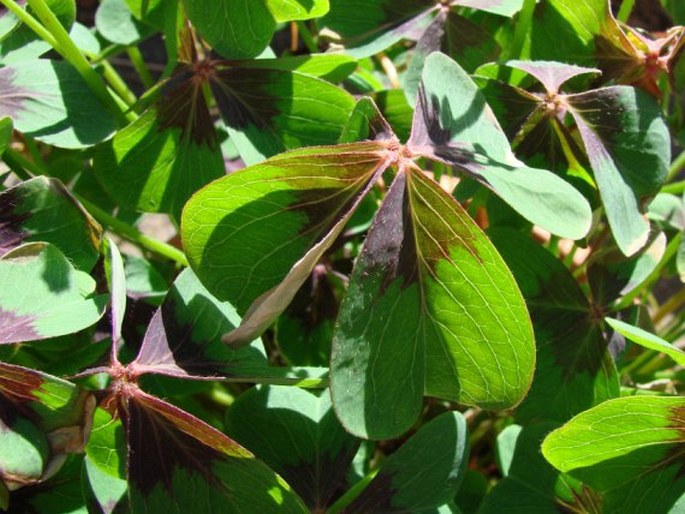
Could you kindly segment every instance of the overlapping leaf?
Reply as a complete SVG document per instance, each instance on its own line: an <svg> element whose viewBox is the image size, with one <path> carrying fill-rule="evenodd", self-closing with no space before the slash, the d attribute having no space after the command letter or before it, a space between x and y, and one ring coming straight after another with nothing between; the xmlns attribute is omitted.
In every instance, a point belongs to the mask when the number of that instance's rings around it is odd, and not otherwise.
<svg viewBox="0 0 685 514"><path fill-rule="evenodd" d="M232 334L230 341L246 343L265 330L291 300L322 254L340 232L356 204L373 183L377 174L389 164L387 144L382 141L292 151L233 174L207 186L192 198L185 209L182 221L184 247L193 268L202 282L219 300L229 300L244 316L242 327Z"/></svg>
<svg viewBox="0 0 685 514"><path fill-rule="evenodd" d="M56 245L79 270L88 271L92 268L99 256L99 247L102 228L78 203L60 181L44 177L36 177L0 193L0 256L26 242L43 241Z"/></svg>
<svg viewBox="0 0 685 514"><path fill-rule="evenodd" d="M333 495L345 484L346 475L360 442L344 431L334 414L327 390L318 397L311 393L298 388L270 386L253 389L243 394L229 410L227 417L227 430L229 434L286 479L312 511L322 511L329 505Z"/></svg>
<svg viewBox="0 0 685 514"><path fill-rule="evenodd" d="M117 125L113 115L106 110L76 70L64 61L34 60L28 62L20 62L0 69L0 117L8 116L12 118L15 129L39 140L62 148L84 148L99 143L112 134Z"/></svg>
<svg viewBox="0 0 685 514"><path fill-rule="evenodd" d="M669 135L658 105L644 93L628 87L614 86L573 94L560 94L560 88L571 78L598 70L553 62L535 62L511 61L509 65L527 72L545 85L546 93L530 93L520 88L503 84L486 89L497 102L509 125L509 134L525 156L534 160L541 158L547 160L556 169L562 155L568 166L581 176L584 172L579 160L588 159L614 236L624 255L632 255L646 244L649 232L649 223L644 215L643 201L657 192L663 183L670 158ZM583 143L585 156L579 156L580 150L562 121L568 112L573 117Z"/></svg>
<svg viewBox="0 0 685 514"><path fill-rule="evenodd" d="M228 59L244 59L256 57L267 47L276 29L277 23L295 20L304 20L324 15L329 9L328 0L189 0L187 4L188 16L203 36L219 54Z"/></svg>
<svg viewBox="0 0 685 514"><path fill-rule="evenodd" d="M456 58L465 57L464 67L476 62L472 54L491 55L492 51L497 53L498 48L487 32L458 13L458 8L465 7L481 10L503 16L511 16L521 8L522 0L453 0L448 3L428 0L415 1L405 0L400 1L376 0L364 2L357 0L332 0L330 13L323 18L323 24L336 35L349 53L357 57L367 57L383 50L404 38L419 40L418 61L414 66L414 74L420 74L423 59L432 51L448 48L456 51ZM362 19L357 15L362 9L365 15Z"/></svg>
<svg viewBox="0 0 685 514"><path fill-rule="evenodd" d="M604 495L606 511L634 513L643 512L657 506L665 512L685 493L685 479L683 475L683 444L685 400L681 397L642 397L638 396L610 400L578 415L546 438L542 446L543 455L557 468L579 478Z"/></svg>
<svg viewBox="0 0 685 514"><path fill-rule="evenodd" d="M420 512L429 512L450 502L455 496L463 477L469 452L466 422L459 412L447 412L426 423L394 453L384 460L379 472L357 498L342 511L347 514L357 514ZM456 512L448 508L445 512Z"/></svg>
<svg viewBox="0 0 685 514"><path fill-rule="evenodd" d="M549 171L525 166L513 155L506 137L485 99L468 75L452 60L440 53L434 53L427 59L420 88L409 146L414 153L439 160L469 174L497 193L526 219L560 236L578 239L584 236L590 228L591 212L588 203L573 187Z"/></svg>
<svg viewBox="0 0 685 514"><path fill-rule="evenodd" d="M68 260L56 247L46 243L28 243L6 253L0 260L0 282L3 286L0 296L0 344L23 342L44 339L77 332L94 324L104 313L107 297L95 294L96 281L84 272L76 270Z"/></svg>
<svg viewBox="0 0 685 514"><path fill-rule="evenodd" d="M685 365L685 352L676 346L673 345L661 338L644 330L616 319L606 318L606 322L615 330L627 338L646 348L664 353L670 357L681 366Z"/></svg>
<svg viewBox="0 0 685 514"><path fill-rule="evenodd" d="M68 382L31 369L0 362L0 469L0 483L13 490L29 485L40 483L58 470L66 454L82 451L88 436L88 425L87 418L93 402L89 395Z"/></svg>
<svg viewBox="0 0 685 514"><path fill-rule="evenodd" d="M402 169L391 187L373 223L350 280L349 290L342 304L333 345L331 365L331 391L336 411L347 430L362 437L377 439L391 438L407 430L418 418L424 394L490 408L504 408L517 404L527 392L533 370L534 346L532 332L523 300L513 278L490 242L460 206L417 168Z"/></svg>
<svg viewBox="0 0 685 514"><path fill-rule="evenodd" d="M259 368L267 367L266 356L256 345L234 350L221 343L221 336L239 326L240 320L234 308L226 302L219 302L200 284L192 270L188 269L181 273L167 294L166 298L150 322L137 358L129 366L136 374L152 373L184 378L211 378L216 379L245 374L255 374Z"/></svg>
<svg viewBox="0 0 685 514"><path fill-rule="evenodd" d="M179 66L164 87L161 100L137 120L116 135L111 143L102 146L96 155L95 168L98 178L110 195L123 205L137 210L171 212L177 216L192 193L224 173L224 164L218 144L216 131L203 90L203 84L209 85L231 136L246 162L253 163L290 148L296 148L304 145L336 142L353 104L350 94L321 79L288 70L258 68L254 64L244 67L219 61L209 61L202 63L184 63ZM315 59L310 68L324 74L336 72L330 65ZM306 63L290 62L290 67L307 69ZM272 61L265 61L263 66L268 66Z"/></svg>
<svg viewBox="0 0 685 514"><path fill-rule="evenodd" d="M618 396L619 388L617 372L598 318L593 317L591 306L569 270L546 250L514 230L496 229L488 233L512 271L523 293L532 317L537 345L537 359L533 384L530 392L517 411L517 417L522 420L550 420L565 421L572 416L605 400Z"/></svg>
<svg viewBox="0 0 685 514"><path fill-rule="evenodd" d="M486 497L479 511L483 514L495 514L505 511L535 513L545 513L580 510L586 512L600 512L602 507L602 498L585 485L569 476L561 473L550 465L540 453L540 445L545 436L556 425L548 423L539 423L524 427L513 425L506 428L498 435L497 441L498 459L503 477Z"/></svg>

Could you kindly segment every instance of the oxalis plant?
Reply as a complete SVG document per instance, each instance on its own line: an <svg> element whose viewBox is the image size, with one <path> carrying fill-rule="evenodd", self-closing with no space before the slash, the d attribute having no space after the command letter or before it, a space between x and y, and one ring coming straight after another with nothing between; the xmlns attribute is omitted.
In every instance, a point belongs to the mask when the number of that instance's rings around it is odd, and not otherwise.
<svg viewBox="0 0 685 514"><path fill-rule="evenodd" d="M93 7L70 0L0 0L0 377L0 510L15 513L319 512L324 513L681 512L685 507L685 401L683 397L685 273L684 153L671 157L683 141L685 12L677 1L653 2L670 22L654 28L634 1L573 0L103 0Z"/></svg>

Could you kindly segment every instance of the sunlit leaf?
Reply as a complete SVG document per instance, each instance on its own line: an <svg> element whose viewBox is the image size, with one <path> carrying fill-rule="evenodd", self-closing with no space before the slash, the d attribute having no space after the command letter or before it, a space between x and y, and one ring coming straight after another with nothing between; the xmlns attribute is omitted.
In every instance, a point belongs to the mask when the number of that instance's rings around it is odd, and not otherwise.
<svg viewBox="0 0 685 514"><path fill-rule="evenodd" d="M443 54L434 53L427 58L419 91L411 138L408 144L412 152L439 160L469 174L493 190L528 220L560 236L578 239L584 236L590 228L591 212L588 203L573 187L549 171L526 167L513 154L505 135L484 98L468 75L453 61Z"/></svg>
<svg viewBox="0 0 685 514"><path fill-rule="evenodd" d="M631 325L616 319L608 318L604 320L614 329L628 339L646 348L659 352L664 353L673 359L681 366L685 366L685 352L679 348L671 344L663 339L640 328Z"/></svg>
<svg viewBox="0 0 685 514"><path fill-rule="evenodd" d="M525 305L513 278L490 242L458 204L417 168L401 170L389 191L373 223L350 280L349 290L343 302L333 343L331 390L336 411L347 430L365 438L382 439L394 437L408 429L419 415L424 394L489 408L505 408L517 404L527 392L533 369L534 343Z"/></svg>
<svg viewBox="0 0 685 514"><path fill-rule="evenodd" d="M54 246L44 243L27 243L5 254L0 260L0 282L3 286L0 295L0 344L23 342L49 338L76 332L92 325L103 315L107 301L106 295L95 295L95 282L88 274L76 270L63 254Z"/></svg>
<svg viewBox="0 0 685 514"><path fill-rule="evenodd" d="M212 512L225 513L247 512L254 509L265 512L303 513L307 512L300 500L283 480L249 452L221 432L174 406L142 391L134 385L130 385L127 393L119 397L116 392L101 404L115 416L109 421L104 420L108 430L102 434L95 451L109 447L110 454L127 455L126 474L129 485L129 505L132 513L167 511L192 511L199 505L207 505ZM125 435L126 449L122 450L121 434ZM112 468L109 473L116 478L118 473ZM152 432L157 436L152 440L147 436ZM92 457L99 460L102 469L102 458Z"/></svg>
<svg viewBox="0 0 685 514"><path fill-rule="evenodd" d="M390 163L386 144L381 141L293 151L230 175L211 184L196 194L186 206L182 221L184 247L193 268L204 285L220 300L229 300L244 316L242 326L231 335L229 341L247 343L266 329L280 312L287 306L320 257L341 231L361 197L368 191L378 173Z"/></svg>
<svg viewBox="0 0 685 514"><path fill-rule="evenodd" d="M13 121L15 129L41 141L65 148L84 148L99 143L111 135L117 125L111 113L105 109L75 68L63 61L33 60L19 63L0 69L0 117L9 116Z"/></svg>
<svg viewBox="0 0 685 514"><path fill-rule="evenodd" d="M682 397L643 397L637 396L610 400L576 416L565 425L551 433L543 442L542 453L557 468L582 480L604 494L607 507L621 512L638 513L659 505L661 510L666 511L685 493L685 478L683 474L683 414L685 403Z"/></svg>

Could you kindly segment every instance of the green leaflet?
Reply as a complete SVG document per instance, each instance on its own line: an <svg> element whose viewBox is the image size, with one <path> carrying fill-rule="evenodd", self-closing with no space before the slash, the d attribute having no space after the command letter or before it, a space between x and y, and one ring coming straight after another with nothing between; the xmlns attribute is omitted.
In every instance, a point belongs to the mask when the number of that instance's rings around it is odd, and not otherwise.
<svg viewBox="0 0 685 514"><path fill-rule="evenodd" d="M466 172L490 188L528 220L557 235L574 239L582 238L589 230L592 217L590 207L582 195L566 182L549 171L525 166L514 155L507 139L492 111L473 81L453 60L436 51L427 58L422 77L410 140L407 144L414 153L434 159Z"/></svg>
<svg viewBox="0 0 685 514"><path fill-rule="evenodd" d="M646 331L618 320L610 318L605 318L605 321L615 330L625 337L646 348L664 353L673 359L681 366L685 366L685 352L679 348L659 337Z"/></svg>
<svg viewBox="0 0 685 514"><path fill-rule="evenodd" d="M312 511L322 511L327 507L336 491L345 480L346 474L359 445L359 441L345 431L336 418L332 408L328 391L324 391L318 396L296 387L263 386L246 391L229 409L227 415L227 431L238 442L250 450L285 479L300 496Z"/></svg>
<svg viewBox="0 0 685 514"><path fill-rule="evenodd" d="M571 113L577 125L590 161L612 232L620 249L627 256L632 255L646 244L650 226L640 204L642 197L656 194L666 177L670 158L670 137L658 104L644 92L625 86L615 86L566 96Z"/></svg>
<svg viewBox="0 0 685 514"><path fill-rule="evenodd" d="M263 332L289 302L325 250L339 234L357 203L371 186L377 171L387 166L387 144L370 142L298 150L289 152L216 181L202 189L188 203L182 216L182 234L184 246L190 262L198 277L218 299L230 301L244 316L240 331L235 331L231 341L247 343ZM257 300L253 308L248 309Z"/></svg>
<svg viewBox="0 0 685 514"><path fill-rule="evenodd" d="M42 176L28 180L0 193L0 223L2 227L0 234L0 256L10 250L26 242L44 241L56 245L80 271L90 271L99 257L99 250L102 228L83 208L60 181Z"/></svg>
<svg viewBox="0 0 685 514"><path fill-rule="evenodd" d="M17 63L0 69L0 117L8 116L12 118L15 129L39 140L59 147L79 149L91 146L102 141L112 134L117 125L115 119L96 97L76 70L66 62L40 59Z"/></svg>
<svg viewBox="0 0 685 514"><path fill-rule="evenodd" d="M489 408L505 408L517 404L528 390L534 366L534 341L525 305L513 278L490 242L456 202L418 169L411 168L400 172L379 210L354 269L347 294L343 302L333 343L331 366L331 390L336 411L347 430L361 437L376 439L391 438L407 430L415 421L421 409L423 396L428 395Z"/></svg>
<svg viewBox="0 0 685 514"><path fill-rule="evenodd" d="M490 230L488 234L512 271L525 298L533 321L537 345L537 362L531 391L517 410L516 417L521 421L548 420L565 421L574 415L603 401L618 396L619 392L618 374L598 319L593 321L590 304L569 270L550 253L532 240L513 230L499 228Z"/></svg>
<svg viewBox="0 0 685 514"><path fill-rule="evenodd" d="M406 512L430 512L453 499L464 476L469 452L468 433L464 417L458 412L446 412L425 424L394 453L384 460L378 473L357 498L342 511L347 514L401 513ZM451 509L445 512L460 512Z"/></svg>
<svg viewBox="0 0 685 514"><path fill-rule="evenodd" d="M71 264L57 248L47 243L27 243L5 254L0 260L0 282L3 286L0 296L0 344L23 342L49 338L76 332L92 325L103 315L107 301L107 295L95 296L95 281L86 273L75 270ZM29 289L25 284L32 284Z"/></svg>
<svg viewBox="0 0 685 514"><path fill-rule="evenodd" d="M683 477L684 431L683 413L685 409L685 400L681 397L643 397L637 396L610 400L580 414L547 436L542 446L543 455L557 468L579 478L604 495L606 501L612 505L607 511L638 513L657 505L664 513L685 491L685 481Z"/></svg>

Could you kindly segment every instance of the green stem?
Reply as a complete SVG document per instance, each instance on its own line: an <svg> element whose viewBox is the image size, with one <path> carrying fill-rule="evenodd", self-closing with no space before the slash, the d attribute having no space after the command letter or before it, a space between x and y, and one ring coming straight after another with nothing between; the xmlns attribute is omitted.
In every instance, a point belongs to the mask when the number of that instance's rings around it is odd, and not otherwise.
<svg viewBox="0 0 685 514"><path fill-rule="evenodd" d="M122 126L135 119L135 113L124 114L102 79L92 67L86 58L70 37L68 33L51 10L43 0L28 0L28 3L39 19L52 36L51 41L45 40L72 65L73 65L97 97L116 117ZM12 0L1 0L4 5L16 3Z"/></svg>
<svg viewBox="0 0 685 514"><path fill-rule="evenodd" d="M15 159L15 157L8 147L3 156L3 160L8 166L20 179L24 181L29 180L34 177L27 170L18 159Z"/></svg>
<svg viewBox="0 0 685 514"><path fill-rule="evenodd" d="M673 160L670 166L667 177L667 182L675 178L680 171L685 167L685 151L683 151Z"/></svg>
<svg viewBox="0 0 685 514"><path fill-rule="evenodd" d="M678 195L685 193L685 180L665 185L661 188L660 192L664 193L668 193Z"/></svg>
<svg viewBox="0 0 685 514"><path fill-rule="evenodd" d="M149 70L139 49L137 46L129 46L126 51L145 88L148 89L152 87L155 83L155 81Z"/></svg>
<svg viewBox="0 0 685 514"><path fill-rule="evenodd" d="M653 283L657 281L661 273L671 260L677 253L681 241L684 233L680 232L669 242L662 258L654 269L643 282L634 289L624 296L614 309L620 310L625 308L632 304L634 299L644 292L650 290Z"/></svg>
<svg viewBox="0 0 685 514"><path fill-rule="evenodd" d="M662 304L653 317L653 323L656 325L663 319L670 314L676 311L685 304L685 288L681 288L678 293L670 297L667 301Z"/></svg>
<svg viewBox="0 0 685 514"><path fill-rule="evenodd" d="M304 21L296 21L300 36L305 44L310 53L318 53L319 51L318 45L315 40L314 37Z"/></svg>
<svg viewBox="0 0 685 514"><path fill-rule="evenodd" d="M326 514L337 514L352 503L366 488L373 479L378 473L379 469L373 470L358 482L355 484L330 507L329 507Z"/></svg>
<svg viewBox="0 0 685 514"><path fill-rule="evenodd" d="M79 195L73 194L90 213L96 219L102 224L109 227L117 234L135 243L148 250L173 261L182 266L188 266L188 262L184 253L175 247L166 243L145 235L134 227L118 219Z"/></svg>
<svg viewBox="0 0 685 514"><path fill-rule="evenodd" d="M509 55L510 60L511 59L521 58L525 43L526 36L532 22L536 5L536 0L524 0L523 6L516 19L515 30L513 41Z"/></svg>
<svg viewBox="0 0 685 514"><path fill-rule="evenodd" d="M116 93L123 102L126 111L138 101L135 95L128 86L115 69L108 61L104 60L99 64L102 66L103 76L109 85Z"/></svg>
<svg viewBox="0 0 685 514"><path fill-rule="evenodd" d="M633 9L635 4L635 0L623 0L617 15L617 19L622 22L626 23Z"/></svg>

